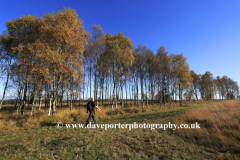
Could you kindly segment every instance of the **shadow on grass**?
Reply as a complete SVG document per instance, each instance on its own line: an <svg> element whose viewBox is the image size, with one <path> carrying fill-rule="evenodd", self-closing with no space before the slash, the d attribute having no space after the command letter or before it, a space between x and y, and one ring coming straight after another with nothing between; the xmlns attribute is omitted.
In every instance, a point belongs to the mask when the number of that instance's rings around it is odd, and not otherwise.
<svg viewBox="0 0 240 160"><path fill-rule="evenodd" d="M58 123L54 123L46 121L42 121L41 123L40 121L40 126L45 127L43 126L48 126L48 127L52 126L56 126L57 124Z"/></svg>

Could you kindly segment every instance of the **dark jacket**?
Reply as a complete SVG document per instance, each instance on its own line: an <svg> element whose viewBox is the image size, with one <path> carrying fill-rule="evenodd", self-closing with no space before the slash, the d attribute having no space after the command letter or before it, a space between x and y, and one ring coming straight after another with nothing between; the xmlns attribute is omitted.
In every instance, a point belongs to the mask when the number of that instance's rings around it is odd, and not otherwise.
<svg viewBox="0 0 240 160"><path fill-rule="evenodd" d="M87 111L93 112L92 111L94 112L95 106L95 102L94 101L90 101L89 103L88 101L87 107Z"/></svg>

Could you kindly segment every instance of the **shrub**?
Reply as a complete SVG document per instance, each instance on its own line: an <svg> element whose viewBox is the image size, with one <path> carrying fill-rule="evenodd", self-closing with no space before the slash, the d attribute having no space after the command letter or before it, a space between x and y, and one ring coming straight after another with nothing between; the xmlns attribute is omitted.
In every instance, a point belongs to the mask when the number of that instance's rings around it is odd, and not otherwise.
<svg viewBox="0 0 240 160"><path fill-rule="evenodd" d="M6 105L8 103L5 101L3 101L2 105Z"/></svg>

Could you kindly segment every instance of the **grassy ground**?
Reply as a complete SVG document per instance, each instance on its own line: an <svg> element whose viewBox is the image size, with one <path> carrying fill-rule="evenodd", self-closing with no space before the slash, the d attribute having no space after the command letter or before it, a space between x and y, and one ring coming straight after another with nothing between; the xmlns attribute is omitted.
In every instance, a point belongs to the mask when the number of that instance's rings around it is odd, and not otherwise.
<svg viewBox="0 0 240 160"><path fill-rule="evenodd" d="M147 107L143 110L137 107L132 107L128 104L123 110L119 105L119 110L112 112L110 107L101 107L102 110L96 112L96 117L100 124L114 123L129 124L134 122L138 123L155 124L174 123L179 124L189 124L199 122L201 129L180 129L174 130L170 129L164 130L159 128L154 130L146 129L110 129L106 130L102 129L67 129L64 127L60 129L55 126L56 122L84 124L88 116L85 109L81 108L71 110L67 109L58 109L56 117L47 116L47 110L35 111L32 116L29 116L30 111L26 110L24 117L9 110L3 110L0 114L0 159L239 159L240 155L240 102L236 100L235 101L215 102L200 102L190 105L185 103L184 107L172 106L162 107L155 105L155 107Z"/></svg>

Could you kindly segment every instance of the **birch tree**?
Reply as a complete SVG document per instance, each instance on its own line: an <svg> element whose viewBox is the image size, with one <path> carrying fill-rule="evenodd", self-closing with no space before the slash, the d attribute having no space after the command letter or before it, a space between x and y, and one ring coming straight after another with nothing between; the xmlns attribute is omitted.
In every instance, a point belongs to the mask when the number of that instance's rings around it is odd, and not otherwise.
<svg viewBox="0 0 240 160"><path fill-rule="evenodd" d="M1 59L5 59L5 62L3 66L4 67L6 63L6 70L7 74L6 81L3 93L3 95L2 99L0 103L0 110L1 108L1 107L5 97L7 87L8 87L9 78L10 74L10 69L12 62L13 56L14 58L13 52L14 52L12 48L13 48L15 44L15 40L14 37L12 37L6 33L0 36L1 55ZM2 68L1 69L2 71Z"/></svg>
<svg viewBox="0 0 240 160"><path fill-rule="evenodd" d="M203 100L204 99L208 100L208 101L213 99L214 94L213 93L214 80L213 76L211 72L207 71L206 73L201 76L201 79L200 86L201 84L200 91L201 94Z"/></svg>
<svg viewBox="0 0 240 160"><path fill-rule="evenodd" d="M116 90L118 86L122 86L124 84L124 80L127 78L128 79L130 74L129 69L133 64L134 62L134 57L132 52L133 50L133 46L132 42L130 38L125 37L123 33L119 33L118 35L107 34L106 37L106 52L105 50L103 57L107 57L110 69L112 71L113 77L113 81L114 85L113 94L115 93L115 107L117 110L117 92Z"/></svg>
<svg viewBox="0 0 240 160"><path fill-rule="evenodd" d="M167 91L169 91L168 87L169 87L168 83L169 85L170 73L171 59L168 55L168 52L166 50L164 46L160 46L160 47L157 51L157 55L159 67L160 74L159 75L160 80L161 81L157 82L161 84L162 98L161 102L163 102L166 107L165 95Z"/></svg>
<svg viewBox="0 0 240 160"><path fill-rule="evenodd" d="M187 89L192 86L191 85L192 78L190 74L190 69L188 64L187 61L186 57L183 56L183 54L179 54L175 55L174 53L173 57L172 62L174 65L172 73L176 76L177 80L178 87L179 91L179 102L181 107L182 105L182 93L183 89Z"/></svg>
<svg viewBox="0 0 240 160"><path fill-rule="evenodd" d="M41 20L43 24L41 27L41 31L42 39L35 45L41 46L42 50L37 50L41 53L44 53L44 59L47 63L45 75L53 82L49 84L51 84L52 88L51 95L53 103L52 108L52 115L56 115L56 102L60 83L62 79L63 73L65 76L65 80L70 81L72 77L77 84L82 84L84 79L80 78L83 73L82 65L84 48L87 44L89 33L86 33L83 24L83 20L79 19L77 14L75 10L65 8L55 14L48 14L44 16Z"/></svg>
<svg viewBox="0 0 240 160"><path fill-rule="evenodd" d="M94 96L97 103L98 86L97 81L100 74L99 71L99 59L102 53L103 54L105 50L105 35L100 25L98 24L99 25L94 24L93 26L92 24L92 35L88 45L86 49L85 56L88 60L87 62L90 68L89 70L90 74L90 85L91 83L91 77L92 79L91 73L93 69L92 70L92 66L94 66ZM91 92L91 84L90 86L90 94Z"/></svg>

